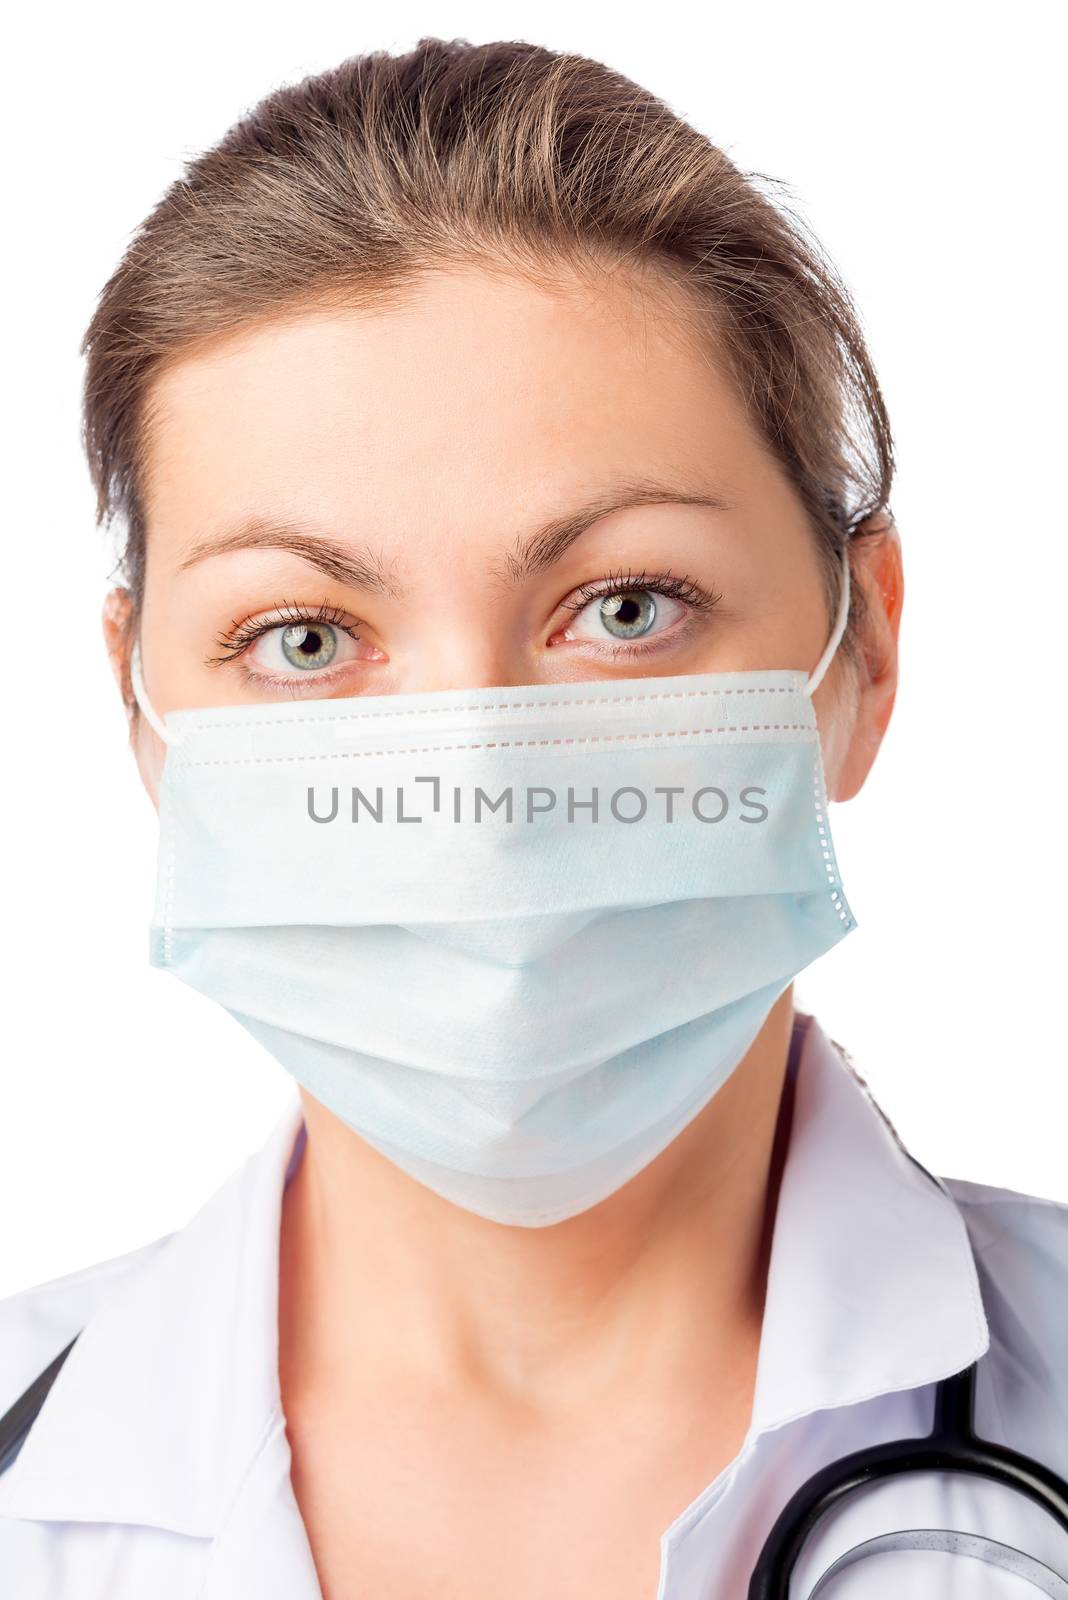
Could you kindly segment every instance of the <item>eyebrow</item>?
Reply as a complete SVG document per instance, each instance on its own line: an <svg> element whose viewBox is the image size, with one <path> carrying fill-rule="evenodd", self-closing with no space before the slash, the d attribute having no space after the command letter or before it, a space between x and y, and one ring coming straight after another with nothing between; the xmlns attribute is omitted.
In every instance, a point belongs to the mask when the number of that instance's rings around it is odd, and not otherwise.
<svg viewBox="0 0 1068 1600"><path fill-rule="evenodd" d="M503 578L514 587L556 564L578 538L599 520L616 511L650 505L673 503L700 506L718 511L730 511L733 505L719 493L706 488L694 489L646 477L631 478L602 490L567 512L554 516L518 538L503 559ZM343 548L337 537L310 531L298 521L260 517L245 518L230 528L197 541L178 566L180 572L206 559L241 549L280 549L299 557L336 581L370 592L396 596L397 592L380 558L368 548L358 552Z"/></svg>

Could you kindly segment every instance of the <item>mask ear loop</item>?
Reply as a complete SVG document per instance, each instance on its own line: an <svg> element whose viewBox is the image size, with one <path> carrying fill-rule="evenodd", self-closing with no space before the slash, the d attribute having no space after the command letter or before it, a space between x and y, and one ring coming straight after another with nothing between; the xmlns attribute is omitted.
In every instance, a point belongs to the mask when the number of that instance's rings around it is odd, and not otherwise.
<svg viewBox="0 0 1068 1600"><path fill-rule="evenodd" d="M153 707L146 692L141 671L140 650L140 641L136 640L131 653L130 668L131 685L136 702L147 721L165 745L175 745L181 742L181 737L177 732L168 729Z"/></svg>
<svg viewBox="0 0 1068 1600"><path fill-rule="evenodd" d="M837 613L832 633L820 658L805 686L805 693L811 696L819 685L829 667L844 634L849 612L850 596L850 574L849 545L847 541L841 553L842 584Z"/></svg>

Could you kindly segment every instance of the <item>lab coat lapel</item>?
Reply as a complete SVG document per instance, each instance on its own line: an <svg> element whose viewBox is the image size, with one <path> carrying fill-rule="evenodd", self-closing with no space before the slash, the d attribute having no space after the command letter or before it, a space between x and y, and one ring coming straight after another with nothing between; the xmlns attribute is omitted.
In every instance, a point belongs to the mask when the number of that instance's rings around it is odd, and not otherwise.
<svg viewBox="0 0 1068 1600"><path fill-rule="evenodd" d="M16 1461L0 1479L0 1516L145 1524L205 1538L218 1535L251 1466L269 1442L279 1405L277 1350L278 1249L282 1190L302 1147L302 1106L294 1084L289 1104L263 1147L244 1162L183 1228L168 1237L145 1263L116 1285L87 1323L62 1367Z"/></svg>
<svg viewBox="0 0 1068 1600"><path fill-rule="evenodd" d="M990 1343L975 1261L962 1214L947 1190L912 1159L848 1057L807 1013L797 1013L805 1032L797 1077L793 1119L773 1234L751 1430L755 1435L817 1410L856 1404L875 1396L928 1383L962 1369L983 1354Z"/></svg>
<svg viewBox="0 0 1068 1600"><path fill-rule="evenodd" d="M683 1510L662 1536L662 1596L740 1596L775 1516L808 1475L863 1444L925 1433L930 1428L930 1384L984 1355L990 1338L973 1252L962 1215L947 1190L913 1161L844 1052L808 1014L799 1011L796 1026L803 1029L791 1132L776 1211L751 1424L738 1456Z"/></svg>
<svg viewBox="0 0 1068 1600"><path fill-rule="evenodd" d="M235 1600L246 1595L261 1600L322 1600L320 1585L306 1531L290 1480L291 1459L282 1414L277 1412L213 1544L202 1589L197 1589L196 1600Z"/></svg>

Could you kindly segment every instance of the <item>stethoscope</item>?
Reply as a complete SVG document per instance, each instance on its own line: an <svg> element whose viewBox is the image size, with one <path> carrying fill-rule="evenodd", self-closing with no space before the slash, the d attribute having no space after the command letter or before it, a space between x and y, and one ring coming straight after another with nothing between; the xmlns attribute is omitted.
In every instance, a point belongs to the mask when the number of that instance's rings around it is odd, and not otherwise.
<svg viewBox="0 0 1068 1600"><path fill-rule="evenodd" d="M1068 1484L1046 1466L1023 1454L977 1436L973 1428L973 1407L977 1362L937 1384L933 1428L929 1435L891 1441L858 1450L822 1467L797 1490L780 1513L765 1542L749 1583L748 1600L788 1600L792 1574L804 1547L823 1518L853 1492L896 1474L917 1471L956 1471L985 1477L1027 1496L1044 1508L1058 1526L1068 1533ZM865 1540L838 1557L810 1590L806 1600L817 1600L840 1572L866 1558L897 1550L935 1550L979 1559L1027 1580L1041 1593L1059 1600L1068 1600L1068 1581L1043 1563L1009 1545L978 1534L927 1528L890 1532Z"/></svg>

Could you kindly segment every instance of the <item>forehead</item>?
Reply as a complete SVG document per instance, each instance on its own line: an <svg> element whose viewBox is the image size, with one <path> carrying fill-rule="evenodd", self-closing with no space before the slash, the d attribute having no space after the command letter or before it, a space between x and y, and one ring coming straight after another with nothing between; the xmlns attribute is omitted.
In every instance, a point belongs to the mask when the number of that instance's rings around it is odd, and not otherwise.
<svg viewBox="0 0 1068 1600"><path fill-rule="evenodd" d="M150 528L195 527L258 509L345 519L358 504L362 516L430 512L444 522L486 507L525 510L549 495L589 486L590 477L669 468L700 473L734 494L770 464L709 329L700 330L695 303L679 285L614 273L597 282L564 279L551 289L508 274L465 268L423 274L389 307L309 309L270 319L200 345L159 373L150 390L146 415L146 506Z"/></svg>

